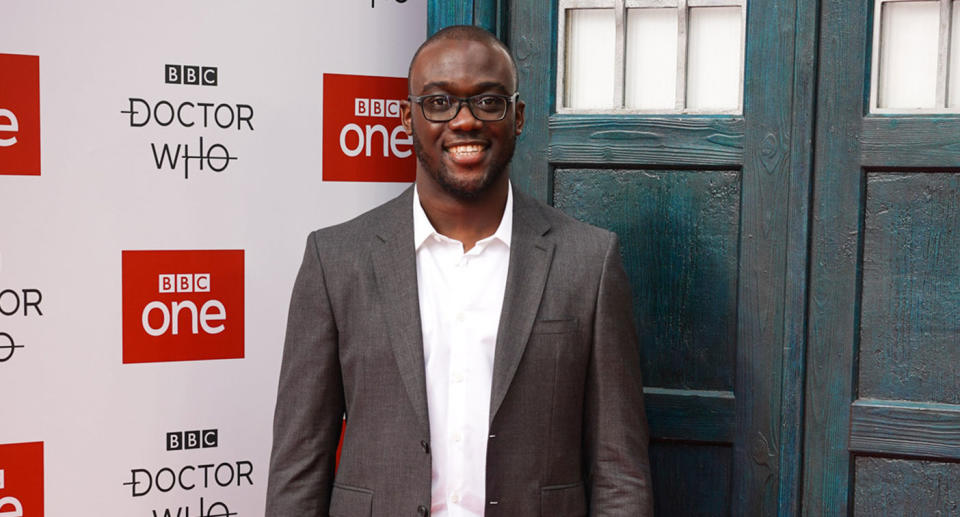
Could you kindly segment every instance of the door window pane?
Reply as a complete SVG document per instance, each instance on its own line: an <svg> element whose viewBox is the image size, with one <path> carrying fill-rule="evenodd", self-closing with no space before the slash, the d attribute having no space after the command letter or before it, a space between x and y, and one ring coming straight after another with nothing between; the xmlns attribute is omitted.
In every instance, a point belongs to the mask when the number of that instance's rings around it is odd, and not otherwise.
<svg viewBox="0 0 960 517"><path fill-rule="evenodd" d="M952 4L952 34L950 48L950 53L948 89L948 107L952 108L956 108L960 107L960 1L954 1Z"/></svg>
<svg viewBox="0 0 960 517"><path fill-rule="evenodd" d="M938 1L917 1L913 2L886 2L882 4L880 35L879 87L878 106L882 108L936 108L937 65L940 18L940 7Z"/></svg>
<svg viewBox="0 0 960 517"><path fill-rule="evenodd" d="M613 9L568 9L566 13L567 22L566 43L566 78L565 105L572 108L586 109L591 108L614 108L615 52L615 13Z"/></svg>
<svg viewBox="0 0 960 517"><path fill-rule="evenodd" d="M687 108L700 110L704 109L725 110L735 109L739 106L741 67L741 11L739 7L704 7L689 9L688 53L687 58Z"/></svg>
<svg viewBox="0 0 960 517"><path fill-rule="evenodd" d="M648 109L664 109L671 110L676 108L678 13L677 8L638 8L627 9L626 74L625 100L627 108Z"/></svg>

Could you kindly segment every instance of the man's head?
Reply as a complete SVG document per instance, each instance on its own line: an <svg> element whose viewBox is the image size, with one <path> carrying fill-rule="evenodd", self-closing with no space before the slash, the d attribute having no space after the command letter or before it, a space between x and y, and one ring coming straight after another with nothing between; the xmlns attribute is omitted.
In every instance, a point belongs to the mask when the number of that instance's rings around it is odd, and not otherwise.
<svg viewBox="0 0 960 517"><path fill-rule="evenodd" d="M413 137L415 151L418 157L417 182L432 182L456 199L467 201L478 199L494 185L507 180L506 171L514 150L516 136L522 132L524 104L515 97L517 82L516 66L506 46L487 31L473 26L454 26L441 30L422 44L415 54L410 66L408 80L411 101L403 103L401 115L404 127ZM457 99L484 95L471 105L466 102L459 104L459 110L446 122L428 109L426 115L418 99L428 95L444 95L455 97L451 102L458 103ZM508 96L502 120L495 120L497 113L481 113L483 105L501 103ZM441 102L445 99L431 98L430 102Z"/></svg>

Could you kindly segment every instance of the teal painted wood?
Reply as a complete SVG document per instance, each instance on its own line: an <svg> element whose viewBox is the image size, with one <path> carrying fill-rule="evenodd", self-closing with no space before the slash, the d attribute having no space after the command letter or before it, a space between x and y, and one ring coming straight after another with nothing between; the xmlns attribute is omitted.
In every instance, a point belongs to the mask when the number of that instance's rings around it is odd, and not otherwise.
<svg viewBox="0 0 960 517"><path fill-rule="evenodd" d="M507 19L506 0L428 0L428 36L445 27L453 25L475 25L484 28L493 33L501 40L505 40Z"/></svg>
<svg viewBox="0 0 960 517"><path fill-rule="evenodd" d="M511 180L523 191L541 200L550 202L552 194L552 169L546 158L549 141L548 119L555 109L555 89L557 10L556 1L537 0L532 2L509 1L507 41L516 59L519 73L521 98L526 104L526 123L523 134L518 140L516 151L511 167Z"/></svg>
<svg viewBox="0 0 960 517"><path fill-rule="evenodd" d="M817 38L819 26L817 15L819 0L797 0L791 130L790 179L789 188L784 309L784 325L780 429L780 477L777 516L792 517L801 514L801 490L804 390L807 315L810 220L810 206L812 194L812 179L814 124L814 114L816 103Z"/></svg>
<svg viewBox="0 0 960 517"><path fill-rule="evenodd" d="M428 0L427 9L427 28L428 36L433 34L445 27L453 25L472 25L474 22L474 3L481 0Z"/></svg>
<svg viewBox="0 0 960 517"><path fill-rule="evenodd" d="M861 141L862 164L866 167L923 167L960 168L960 116L953 115L927 116L871 116L864 119Z"/></svg>
<svg viewBox="0 0 960 517"><path fill-rule="evenodd" d="M960 406L951 404L913 403L894 401L861 399L853 404L851 414L851 451L872 454L938 458L956 461L960 459Z"/></svg>
<svg viewBox="0 0 960 517"><path fill-rule="evenodd" d="M623 115L615 117L599 115L574 115L564 114L551 116L549 127L550 132L549 161L555 165L595 163L654 166L725 166L738 168L743 161L745 123L742 117L662 117Z"/></svg>
<svg viewBox="0 0 960 517"><path fill-rule="evenodd" d="M484 28L493 33L503 41L507 40L506 30L508 9L506 7L506 0L474 0L474 7L473 24Z"/></svg>
<svg viewBox="0 0 960 517"><path fill-rule="evenodd" d="M960 477L960 463L946 463L884 458L856 458L856 503L853 515L860 517L893 516L960 516L960 486L957 482Z"/></svg>
<svg viewBox="0 0 960 517"><path fill-rule="evenodd" d="M650 461L653 472L661 474L652 476L654 492L654 503L656 515L672 517L676 516L723 517L730 515L730 490L732 474L732 451L730 446L716 445L693 445L669 441L654 441L650 445Z"/></svg>
<svg viewBox="0 0 960 517"><path fill-rule="evenodd" d="M744 93L745 145L742 197L736 386L738 427L734 447L732 510L733 515L775 515L778 510L780 490L781 416L785 339L784 302L786 295L787 236L790 195L793 116L792 112L797 2L750 2L747 17L746 61Z"/></svg>
<svg viewBox="0 0 960 517"><path fill-rule="evenodd" d="M960 374L956 371L960 356L960 247L960 173L875 172L867 174L866 180L862 275L862 302L858 377L859 397L924 401L960 404Z"/></svg>
<svg viewBox="0 0 960 517"><path fill-rule="evenodd" d="M729 391L688 390L657 388L645 388L644 395L651 435L661 439L732 444L735 431L735 395Z"/></svg>
<svg viewBox="0 0 960 517"><path fill-rule="evenodd" d="M554 206L576 218L613 231L619 236L624 265L632 287L634 314L639 334L644 385L662 388L733 391L736 353L738 243L740 236L740 174L736 171L671 171L592 169L558 169L555 174Z"/></svg>
<svg viewBox="0 0 960 517"><path fill-rule="evenodd" d="M816 133L815 138L814 194L812 208L809 319L804 438L803 515L847 515L852 513L851 482L852 474L849 447L849 413L853 395L859 304L859 266L863 179L860 160L860 133L864 111L865 72L869 2L851 2L847 0L822 0L820 14L821 33L828 35L820 40Z"/></svg>

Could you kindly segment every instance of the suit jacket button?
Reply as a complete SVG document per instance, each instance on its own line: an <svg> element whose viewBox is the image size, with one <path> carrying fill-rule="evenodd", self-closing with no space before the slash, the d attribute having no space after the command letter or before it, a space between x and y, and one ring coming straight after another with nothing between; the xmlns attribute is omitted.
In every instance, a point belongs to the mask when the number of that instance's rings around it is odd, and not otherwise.
<svg viewBox="0 0 960 517"><path fill-rule="evenodd" d="M425 517L428 515L428 510L424 505L420 505L418 508L418 515Z"/></svg>
<svg viewBox="0 0 960 517"><path fill-rule="evenodd" d="M425 440L421 440L420 444L423 449L425 453L430 454L430 447L429 443Z"/></svg>

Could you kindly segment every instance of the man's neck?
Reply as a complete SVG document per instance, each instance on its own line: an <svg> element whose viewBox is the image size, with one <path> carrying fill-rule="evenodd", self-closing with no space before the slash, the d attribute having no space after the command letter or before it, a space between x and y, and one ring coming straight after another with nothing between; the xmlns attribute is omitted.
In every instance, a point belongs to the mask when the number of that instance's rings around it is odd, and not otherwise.
<svg viewBox="0 0 960 517"><path fill-rule="evenodd" d="M417 190L421 205L428 219L438 233L461 242L465 252L473 248L477 241L493 235L499 226L505 209L509 186L508 175L504 174L501 181L497 182L475 200L464 200L455 197L430 182L417 182Z"/></svg>

